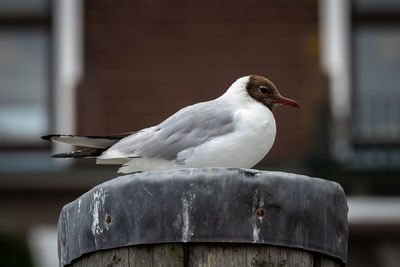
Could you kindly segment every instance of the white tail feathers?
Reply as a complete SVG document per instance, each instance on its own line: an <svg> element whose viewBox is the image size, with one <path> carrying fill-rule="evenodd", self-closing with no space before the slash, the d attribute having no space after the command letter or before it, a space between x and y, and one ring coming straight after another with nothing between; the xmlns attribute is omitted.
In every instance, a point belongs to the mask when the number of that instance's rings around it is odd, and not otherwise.
<svg viewBox="0 0 400 267"><path fill-rule="evenodd" d="M144 158L133 158L135 159L131 159L127 162L121 167L119 168L118 173L122 173L125 174L134 172L145 171L161 171L166 170L181 169L186 167L184 166L171 161L161 159L157 159L153 158L152 159Z"/></svg>

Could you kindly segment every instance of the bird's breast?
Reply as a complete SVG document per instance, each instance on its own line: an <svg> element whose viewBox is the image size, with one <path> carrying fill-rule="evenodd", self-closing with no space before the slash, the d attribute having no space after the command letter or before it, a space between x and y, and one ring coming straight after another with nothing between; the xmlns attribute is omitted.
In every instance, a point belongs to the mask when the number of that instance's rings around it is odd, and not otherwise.
<svg viewBox="0 0 400 267"><path fill-rule="evenodd" d="M261 105L255 105L249 108L236 109L234 113L234 131L226 135L217 137L189 152L190 156L185 161L186 167L198 167L205 166L250 168L257 164L268 152L271 148L275 138L276 131L275 120L270 110Z"/></svg>
<svg viewBox="0 0 400 267"><path fill-rule="evenodd" d="M238 132L243 132L243 142L247 144L250 148L261 152L259 153L266 152L262 156L263 158L270 149L275 139L276 131L276 126L274 117L272 113L269 109L262 105L255 105L251 108L241 111L241 114L238 114L238 121L237 126Z"/></svg>

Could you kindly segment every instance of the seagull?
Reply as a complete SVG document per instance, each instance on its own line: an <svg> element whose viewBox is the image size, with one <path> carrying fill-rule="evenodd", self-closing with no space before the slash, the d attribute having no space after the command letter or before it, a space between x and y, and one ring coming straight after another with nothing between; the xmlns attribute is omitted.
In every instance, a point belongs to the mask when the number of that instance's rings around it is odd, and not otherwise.
<svg viewBox="0 0 400 267"><path fill-rule="evenodd" d="M183 108L159 124L136 132L102 136L52 135L42 136L42 139L66 143L86 148L76 151L52 155L56 158L96 158L96 164L114 164L123 165L119 168L118 173L131 173L145 171L159 171L188 168L217 167L251 168L264 158L271 148L274 142L276 134L276 125L272 110L279 105L285 105L302 108L298 102L281 96L275 85L269 79L256 75L249 75L236 80L223 95L213 100L192 105Z"/></svg>

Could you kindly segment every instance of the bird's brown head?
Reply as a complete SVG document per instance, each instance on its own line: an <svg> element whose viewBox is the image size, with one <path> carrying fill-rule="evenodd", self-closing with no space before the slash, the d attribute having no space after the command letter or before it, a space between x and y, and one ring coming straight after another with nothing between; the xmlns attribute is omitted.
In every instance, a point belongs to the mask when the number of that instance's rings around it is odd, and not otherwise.
<svg viewBox="0 0 400 267"><path fill-rule="evenodd" d="M269 80L261 76L254 75L250 75L248 81L246 85L246 89L249 95L257 101L261 102L271 110L276 106L281 105L286 105L299 108L302 108L300 104L293 100L281 96L278 90L274 84Z"/></svg>

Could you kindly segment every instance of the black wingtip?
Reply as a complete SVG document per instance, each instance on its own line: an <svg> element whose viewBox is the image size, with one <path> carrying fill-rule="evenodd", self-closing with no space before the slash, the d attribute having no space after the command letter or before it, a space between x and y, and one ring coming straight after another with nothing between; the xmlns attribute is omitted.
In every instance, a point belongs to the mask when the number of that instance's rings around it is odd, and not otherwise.
<svg viewBox="0 0 400 267"><path fill-rule="evenodd" d="M73 157L65 153L61 153L59 154L55 154L51 155L51 158L68 158Z"/></svg>
<svg viewBox="0 0 400 267"><path fill-rule="evenodd" d="M52 158L71 158L76 157L76 154L78 154L82 152L83 151L77 150L79 151L66 152L62 153L54 154L51 155Z"/></svg>
<svg viewBox="0 0 400 267"><path fill-rule="evenodd" d="M100 156L106 149L96 148L88 148L90 149L86 149L69 152L62 153L56 154L51 155L52 158L91 158Z"/></svg>
<svg viewBox="0 0 400 267"><path fill-rule="evenodd" d="M51 138L55 135L44 135L46 136L41 136L41 139L49 141L51 141Z"/></svg>
<svg viewBox="0 0 400 267"><path fill-rule="evenodd" d="M41 136L41 139L49 141L52 141L52 138L56 137L60 137L62 135L58 134L53 134L49 135Z"/></svg>

